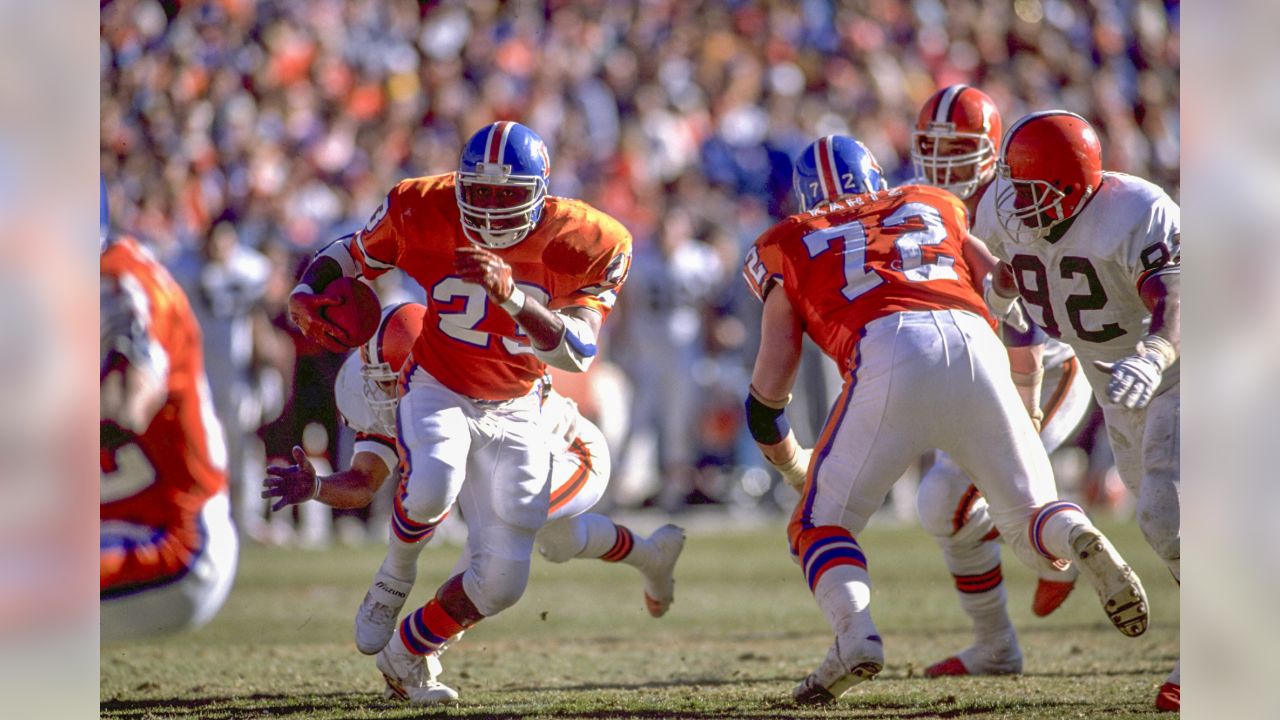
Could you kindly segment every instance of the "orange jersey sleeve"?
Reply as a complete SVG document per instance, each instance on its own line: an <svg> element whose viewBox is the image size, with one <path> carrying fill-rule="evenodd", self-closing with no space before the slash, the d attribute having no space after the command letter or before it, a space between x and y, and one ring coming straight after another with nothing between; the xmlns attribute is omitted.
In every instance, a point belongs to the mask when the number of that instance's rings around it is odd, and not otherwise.
<svg viewBox="0 0 1280 720"><path fill-rule="evenodd" d="M414 207L421 204L422 198L421 186L423 178L405 180L395 186L369 218L364 227L352 236L348 248L361 275L373 279L401 264L405 245L404 218L412 213Z"/></svg>
<svg viewBox="0 0 1280 720"><path fill-rule="evenodd" d="M769 229L756 242L744 268L744 276L754 292L761 297L779 283L803 319L807 332L824 351L839 363L847 362L866 323L895 311L957 309L973 312L993 323L978 290L972 285L962 251L969 223L962 203L948 192L924 186L906 186L888 191L847 197L791 217Z"/></svg>
<svg viewBox="0 0 1280 720"><path fill-rule="evenodd" d="M615 305L619 293L629 274L632 256L632 239L630 233L617 220L583 202L550 196L547 211L548 219L546 231L554 237L543 250L542 258L555 281L548 306L552 311L570 307L588 307L607 317Z"/></svg>

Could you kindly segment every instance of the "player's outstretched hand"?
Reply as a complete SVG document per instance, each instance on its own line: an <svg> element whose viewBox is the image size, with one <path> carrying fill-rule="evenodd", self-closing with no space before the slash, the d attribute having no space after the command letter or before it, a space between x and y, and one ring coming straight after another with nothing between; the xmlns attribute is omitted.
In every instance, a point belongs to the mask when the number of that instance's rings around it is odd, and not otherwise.
<svg viewBox="0 0 1280 720"><path fill-rule="evenodd" d="M1143 355L1132 355L1114 363L1099 361L1093 362L1096 368L1111 375L1107 390L1110 401L1131 409L1145 408L1149 403L1162 378L1162 370L1158 363Z"/></svg>
<svg viewBox="0 0 1280 720"><path fill-rule="evenodd" d="M468 246L457 249L455 257L455 270L464 281L481 286L494 301L501 302L510 297L515 287L511 266L495 253L477 246Z"/></svg>
<svg viewBox="0 0 1280 720"><path fill-rule="evenodd" d="M324 307L340 303L339 299L321 294L298 292L291 295L289 299L289 310L290 318L306 337L330 352L345 353L349 348L339 340L344 336L343 331L325 318L322 311Z"/></svg>
<svg viewBox="0 0 1280 720"><path fill-rule="evenodd" d="M292 454L296 464L289 466L269 466L266 471L269 477L264 479L261 498L280 498L271 508L272 511L278 511L290 505L302 503L313 499L318 495L319 487L314 467L301 447L293 446Z"/></svg>

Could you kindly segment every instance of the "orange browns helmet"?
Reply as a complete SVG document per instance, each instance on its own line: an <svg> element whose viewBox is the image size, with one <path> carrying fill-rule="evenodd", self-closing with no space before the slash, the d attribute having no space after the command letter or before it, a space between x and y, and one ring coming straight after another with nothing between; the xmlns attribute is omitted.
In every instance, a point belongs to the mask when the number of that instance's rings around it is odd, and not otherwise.
<svg viewBox="0 0 1280 720"><path fill-rule="evenodd" d="M1054 227L1077 214L1101 184L1102 178L1100 143L1096 132L1083 117L1063 110L1052 110L1027 115L1012 125L1005 137L997 168L999 187L995 203L999 220L1012 237L1021 242L1027 242L1027 236L1044 239Z"/></svg>
<svg viewBox="0 0 1280 720"><path fill-rule="evenodd" d="M359 348L364 396L376 416L383 417L389 414L391 421L390 426L394 428L394 413L398 398L395 384L421 330L426 308L422 304L405 302L393 305L384 310L377 330L373 337Z"/></svg>
<svg viewBox="0 0 1280 720"><path fill-rule="evenodd" d="M964 84L955 84L939 90L926 101L919 114L912 137L911 154L916 176L931 185L946 189L964 200L994 178L996 154L1000 147L1001 117L993 100L982 91Z"/></svg>

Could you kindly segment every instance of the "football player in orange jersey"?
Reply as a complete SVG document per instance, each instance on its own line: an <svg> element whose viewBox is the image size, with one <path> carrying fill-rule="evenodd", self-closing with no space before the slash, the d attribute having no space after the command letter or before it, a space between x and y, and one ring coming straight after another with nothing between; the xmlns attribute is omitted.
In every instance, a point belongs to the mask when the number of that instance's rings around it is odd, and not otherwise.
<svg viewBox="0 0 1280 720"><path fill-rule="evenodd" d="M104 642L200 626L212 618L224 602L234 578L239 544L231 520L224 468L225 450L221 428L212 409L200 348L200 330L184 294L163 266L132 237L107 237L104 219L100 261L100 464L100 581L101 635Z"/></svg>
<svg viewBox="0 0 1280 720"><path fill-rule="evenodd" d="M337 352L341 333L323 319L323 287L341 275L373 278L397 266L428 293L427 311L408 366L402 370L397 418L397 441L404 468L393 508L391 546L356 620L402 604L415 578L417 553L459 496L464 481L473 487L461 497L476 551L467 570L445 582L430 602L407 616L378 656L378 665L394 693L422 705L453 699L424 685L423 657L464 629L515 604L527 583L535 532L546 522L549 503L547 437L539 422L541 383L547 364L569 371L583 372L597 355L596 338L630 269L631 236L619 222L583 202L547 195L550 161L542 138L520 123L502 121L483 127L465 143L457 172L405 180L395 187L362 230L327 247L309 266L290 300L291 315L304 333Z"/></svg>
<svg viewBox="0 0 1280 720"><path fill-rule="evenodd" d="M1146 632L1148 602L1138 577L1076 505L1057 500L1048 459L1009 376L1009 361L978 288L996 261L970 234L965 208L951 193L931 187L911 185L887 191L872 153L851 137L830 135L811 144L796 160L792 180L802 211L767 229L747 256L743 276L763 303L760 345L746 402L747 425L766 458L803 490L789 526L790 547L836 636L825 660L792 691L799 703L826 703L882 670L883 644L869 614L870 586L866 557L855 539L908 464L928 449L943 449L970 473L988 501L993 522L1021 560L1033 568L1074 561L1096 590L1113 625L1130 637ZM799 447L784 416L805 334L844 369L845 385L812 452Z"/></svg>
<svg viewBox="0 0 1280 720"><path fill-rule="evenodd" d="M936 538L953 578L959 602L973 624L975 641L971 646L924 669L925 676L1021 673L1022 656L1006 606L1007 593L1002 579L998 534L985 501L963 469L941 451L920 481L916 500L922 525ZM976 88L958 83L938 90L921 108L912 137L911 155L918 182L949 190L964 202L970 218L993 181L1002 126L1000 113L991 98ZM1011 354L1012 377L1026 408L1032 414L1047 454L1057 450L1084 420L1089 408L1091 389L1069 346L1049 337L1028 321L1019 302L1001 297L988 282L985 296L993 310L1006 321L1001 330L1006 345L1027 349ZM1077 572L1073 566L1064 571L1041 569L1032 605L1033 613L1043 617L1058 608L1074 587ZM1043 370L1034 364L1034 353L1041 354Z"/></svg>
<svg viewBox="0 0 1280 720"><path fill-rule="evenodd" d="M574 403L546 385L541 420L549 432L552 463L548 522L536 534L536 548L547 559L558 564L576 558L619 562L637 568L644 580L644 603L651 617L664 616L674 599L673 570L684 545L684 531L675 525L665 525L646 538L600 514L587 512L602 498L610 477L610 456L601 430L579 414ZM399 464L395 441L396 382L419 330L426 307L415 303L402 303L385 309L376 335L346 359L335 382L334 394L345 422L357 432L350 469L319 477L300 446L293 449L294 466L270 466L261 497L277 499L273 510L314 499L334 507L364 508ZM378 605L374 617L360 617L356 627L356 646L370 655L384 647L395 629L398 606ZM441 695L451 691L439 682L441 648L425 656L427 682ZM452 574L464 572L475 549L465 550ZM459 497L467 494L471 486L465 483Z"/></svg>

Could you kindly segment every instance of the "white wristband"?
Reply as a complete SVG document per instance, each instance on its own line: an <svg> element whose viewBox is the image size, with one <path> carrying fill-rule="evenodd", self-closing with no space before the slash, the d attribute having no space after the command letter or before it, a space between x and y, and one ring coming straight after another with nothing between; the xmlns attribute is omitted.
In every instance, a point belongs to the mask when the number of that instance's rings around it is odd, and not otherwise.
<svg viewBox="0 0 1280 720"><path fill-rule="evenodd" d="M513 290L507 299L498 304L506 312L513 317L519 313L524 307L526 296L524 292L517 286L513 286Z"/></svg>
<svg viewBox="0 0 1280 720"><path fill-rule="evenodd" d="M315 500L319 497L324 479L321 476L317 475L314 480L314 488L312 493L308 500Z"/></svg>
<svg viewBox="0 0 1280 720"><path fill-rule="evenodd" d="M1139 343L1137 349L1140 355L1146 357L1156 363L1162 372L1170 367L1178 358L1177 352L1172 343L1163 337L1156 335L1147 335Z"/></svg>
<svg viewBox="0 0 1280 720"><path fill-rule="evenodd" d="M291 291L290 296L302 293L313 295L317 294L315 290L308 284L299 282Z"/></svg>

